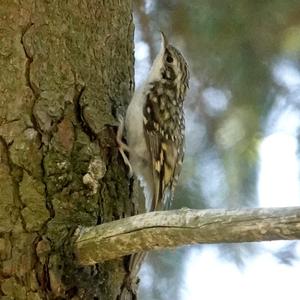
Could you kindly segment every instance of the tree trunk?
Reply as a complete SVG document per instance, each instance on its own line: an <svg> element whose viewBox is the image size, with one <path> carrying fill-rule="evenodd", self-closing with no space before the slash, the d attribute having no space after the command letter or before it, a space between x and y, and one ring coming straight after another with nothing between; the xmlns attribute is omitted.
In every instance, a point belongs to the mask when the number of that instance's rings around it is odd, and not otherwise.
<svg viewBox="0 0 300 300"><path fill-rule="evenodd" d="M123 258L90 267L80 267L74 262L69 245L69 238L77 226L92 226L131 215L140 209L132 191L134 187L126 179L126 170L121 160L115 143L116 121L117 114L123 112L133 90L133 25L130 0L114 1L87 0L53 1L41 0L37 1L29 0L19 1L5 0L0 3L0 61L1 65L0 82L0 221L1 299L117 299L127 269Z"/></svg>

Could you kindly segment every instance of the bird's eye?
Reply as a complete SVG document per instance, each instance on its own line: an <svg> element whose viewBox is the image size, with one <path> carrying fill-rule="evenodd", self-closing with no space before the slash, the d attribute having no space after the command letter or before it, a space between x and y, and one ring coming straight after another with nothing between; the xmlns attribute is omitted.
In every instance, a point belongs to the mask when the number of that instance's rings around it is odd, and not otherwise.
<svg viewBox="0 0 300 300"><path fill-rule="evenodd" d="M172 63L173 61L172 55L171 57L169 54L166 58L166 60L168 63Z"/></svg>

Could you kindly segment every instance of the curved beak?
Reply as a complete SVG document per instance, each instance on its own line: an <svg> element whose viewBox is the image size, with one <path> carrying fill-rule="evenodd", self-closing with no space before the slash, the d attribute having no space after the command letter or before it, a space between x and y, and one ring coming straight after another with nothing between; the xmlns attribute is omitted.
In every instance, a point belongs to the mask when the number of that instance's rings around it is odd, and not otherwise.
<svg viewBox="0 0 300 300"><path fill-rule="evenodd" d="M161 44L162 48L165 48L163 49L167 48L168 44L168 43L167 39L165 35L161 30Z"/></svg>

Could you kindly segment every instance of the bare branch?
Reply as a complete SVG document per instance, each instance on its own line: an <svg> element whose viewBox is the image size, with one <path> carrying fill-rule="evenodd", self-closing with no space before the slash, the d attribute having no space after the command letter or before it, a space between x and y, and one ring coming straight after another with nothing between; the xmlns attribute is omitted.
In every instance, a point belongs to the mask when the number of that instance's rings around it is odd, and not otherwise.
<svg viewBox="0 0 300 300"><path fill-rule="evenodd" d="M300 207L289 207L285 208L262 208L230 210L219 209L203 210L195 210L185 209L170 211L153 212L135 216L88 228L81 228L76 231L75 238L74 250L78 262L83 265L89 265L104 261L113 259L136 252L161 249L172 248L184 245L200 243L234 243L276 240L294 240L300 238Z"/></svg>

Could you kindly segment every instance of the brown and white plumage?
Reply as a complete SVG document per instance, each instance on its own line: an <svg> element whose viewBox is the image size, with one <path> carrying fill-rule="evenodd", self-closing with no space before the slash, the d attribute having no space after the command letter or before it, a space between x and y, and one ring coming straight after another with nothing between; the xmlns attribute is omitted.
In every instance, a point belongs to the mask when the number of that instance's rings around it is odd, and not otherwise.
<svg viewBox="0 0 300 300"><path fill-rule="evenodd" d="M145 188L148 205L146 205L149 211L160 209L164 209L169 204L166 202L168 193L172 195L180 172L184 154L184 123L183 102L188 84L189 76L187 64L181 53L174 47L168 43L162 32L162 38L161 49L154 61L148 77L145 83L134 95L127 110L125 123L127 134L128 147L125 150L129 152L129 161L134 173L138 176Z"/></svg>
<svg viewBox="0 0 300 300"><path fill-rule="evenodd" d="M131 173L135 173L144 187L147 201L146 206L148 211L163 209L167 208L170 204L177 181L180 173L184 155L184 120L183 103L188 85L189 75L187 64L181 53L174 47L168 43L162 32L162 39L161 48L153 63L147 79L141 88L136 91L127 109L125 123L126 128L128 145L123 143L122 139L124 124L122 120L118 130L117 139L118 145L125 162L129 167ZM129 272L128 281L130 284L135 282L138 271L146 254L145 252L140 252L132 255L129 264ZM128 287L123 288L120 299L126 299L126 293L128 293ZM125 153L125 152L129 152L129 161Z"/></svg>

